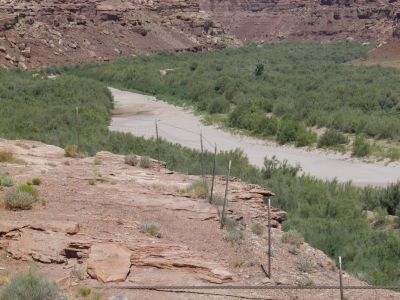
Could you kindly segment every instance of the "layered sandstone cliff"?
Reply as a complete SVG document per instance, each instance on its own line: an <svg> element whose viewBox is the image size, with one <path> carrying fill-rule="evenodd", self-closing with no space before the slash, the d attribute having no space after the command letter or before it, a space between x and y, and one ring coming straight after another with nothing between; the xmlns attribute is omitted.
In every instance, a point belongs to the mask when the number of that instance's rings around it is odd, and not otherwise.
<svg viewBox="0 0 400 300"><path fill-rule="evenodd" d="M20 0L0 0L0 65L7 67L18 66L22 68L56 64L80 63L92 61L105 61L120 57L159 51L198 51L235 45L250 41L307 41L330 42L341 41L382 42L391 38L398 39L400 35L400 1L396 0L257 0L134 0L75 0L71 1L63 0L36 1Z"/></svg>

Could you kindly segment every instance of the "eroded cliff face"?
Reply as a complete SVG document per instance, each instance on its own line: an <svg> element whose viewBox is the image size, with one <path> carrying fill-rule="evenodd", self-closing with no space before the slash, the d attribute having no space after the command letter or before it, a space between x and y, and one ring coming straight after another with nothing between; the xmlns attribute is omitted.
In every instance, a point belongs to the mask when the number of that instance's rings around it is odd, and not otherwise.
<svg viewBox="0 0 400 300"><path fill-rule="evenodd" d="M207 14L200 11L199 2L192 0L188 1L166 0L168 1L134 0L125 1L121 0L104 1L96 0L85 1L81 0L70 1L62 0L38 1L12 0L0 0L0 64L7 67L18 66L22 68L63 63L76 63L94 61L105 61L119 57L158 51L179 51L188 50L195 51L219 47L231 43L224 36L223 29L215 22L211 22ZM209 30L213 32L212 36L208 34Z"/></svg>
<svg viewBox="0 0 400 300"><path fill-rule="evenodd" d="M94 61L105 61L123 56L135 55L158 51L195 51L219 48L251 41L312 41L327 42L342 41L381 42L391 38L400 39L400 1L394 0L268 0L104 0L50 0L46 1L12 0L0 0L0 65L7 67L19 67L23 68L56 64L80 63Z"/></svg>
<svg viewBox="0 0 400 300"><path fill-rule="evenodd" d="M285 40L304 41L320 41L324 42L350 40L366 42L367 41L381 42L393 37L400 37L400 2L396 0L315 0L308 1L300 0L201 0L201 9L209 12L214 19L222 23L227 32L242 40L273 41Z"/></svg>

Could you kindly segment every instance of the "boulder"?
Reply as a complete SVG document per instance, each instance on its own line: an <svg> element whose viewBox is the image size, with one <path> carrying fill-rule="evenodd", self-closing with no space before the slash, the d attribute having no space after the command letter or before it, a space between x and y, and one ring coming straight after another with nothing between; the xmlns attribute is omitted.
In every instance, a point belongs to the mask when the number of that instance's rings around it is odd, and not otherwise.
<svg viewBox="0 0 400 300"><path fill-rule="evenodd" d="M88 261L87 262L87 271L90 276L95 279L104 283L111 282L121 282L125 281L130 269L131 263L130 259L131 257L131 252L125 247L118 244L110 243L100 243L92 246Z"/></svg>

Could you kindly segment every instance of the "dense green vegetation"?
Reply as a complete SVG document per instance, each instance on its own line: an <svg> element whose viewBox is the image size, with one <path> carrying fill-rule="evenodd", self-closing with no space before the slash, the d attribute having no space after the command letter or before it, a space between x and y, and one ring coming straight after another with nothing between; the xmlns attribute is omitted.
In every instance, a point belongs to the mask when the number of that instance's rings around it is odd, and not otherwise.
<svg viewBox="0 0 400 300"><path fill-rule="evenodd" d="M346 43L333 45L299 44L254 45L239 49L229 49L219 52L176 54L164 54L128 59L111 63L71 67L68 72L79 76L93 78L114 86L137 90L156 95L175 103L192 105L200 111L212 114L223 114L226 126L244 129L260 136L273 137L280 143L294 143L298 146L308 145L316 142L316 137L308 128L315 126L326 127L340 131L379 139L383 138L399 140L400 134L400 86L398 82L400 70L375 66L352 66L349 61L363 57L370 48L364 46ZM47 70L51 72L60 72L66 69L61 68Z"/></svg>
<svg viewBox="0 0 400 300"><path fill-rule="evenodd" d="M233 160L232 175L254 183L260 184L274 191L277 195L273 200L273 204L289 211L289 220L285 225L285 229L295 229L304 235L306 241L335 258L339 255L344 256L346 269L374 284L399 284L400 272L400 239L399 224L384 217L379 217L379 223L366 219L366 210L377 210L381 212L400 215L400 184L394 185L386 189L370 188L363 189L333 181L323 181L307 176L298 176L299 168L272 158L266 160L263 171L251 165L239 150L217 154L217 174L225 173L229 159ZM63 147L78 143L78 131L80 135L80 150L92 154L100 150L108 150L116 153L146 155L157 158L157 143L153 140L148 140L123 133L109 132L107 128L112 104L110 95L103 85L92 80L81 79L68 75L52 80L29 76L28 74L11 71L0 71L0 136L8 138L20 138L40 140ZM181 146L162 141L160 145L161 159L167 162L168 168L185 173L201 174L200 153ZM210 55L224 55L238 51L244 55L248 51L264 51L262 47L227 51ZM212 154L207 152L203 160L208 174L212 167ZM254 66L250 66L243 57L243 66L248 66L249 76L255 76ZM271 61L258 77L267 76L273 65ZM195 72L205 67L201 62L194 69L187 72ZM222 70L233 68L231 63L218 67ZM101 70L96 67L91 72L97 73L101 74ZM78 104L80 111L77 119L75 108ZM170 57L176 59L173 55L156 56L156 58ZM379 115L379 111L372 111L370 116ZM330 55L334 58L340 56L338 52ZM182 64L187 64L186 58L184 54ZM313 54L318 61L318 54L314 50ZM199 59L208 54L199 54ZM146 63L148 58L139 58ZM197 86L189 80L187 84ZM200 87L203 82L196 80ZM294 51L294 57L298 57L298 53ZM110 63L109 68L116 67ZM279 120L278 128L282 126ZM286 49L283 45L281 51Z"/></svg>

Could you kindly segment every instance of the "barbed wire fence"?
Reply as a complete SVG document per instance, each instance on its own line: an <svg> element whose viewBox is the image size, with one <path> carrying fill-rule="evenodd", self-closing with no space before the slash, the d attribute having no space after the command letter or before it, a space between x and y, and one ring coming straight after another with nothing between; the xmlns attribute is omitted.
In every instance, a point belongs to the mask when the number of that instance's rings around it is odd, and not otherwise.
<svg viewBox="0 0 400 300"><path fill-rule="evenodd" d="M206 151L213 154L213 158L211 174L211 185L209 203L213 203L213 199L215 190L216 164L216 159L218 152L218 145L216 141L212 141L206 137L200 126L198 132L177 126L164 121L135 118L135 120L149 123L148 125L136 126L112 126L113 130L133 133L135 135L155 138L157 145L157 160L160 161L160 142L161 138L171 142L180 144L200 151L201 176L203 180L206 180L206 170L204 162L204 154ZM257 298L240 295L233 295L197 292L195 291L204 290L339 290L341 300L346 299L344 293L347 290L391 290L400 291L400 285L345 285L343 282L343 260L340 255L338 258L338 285L313 285L309 286L297 285L198 285L194 286L184 285L135 285L99 287L99 289L149 290L163 292L189 293L194 294L221 296L226 296L243 299L273 299L271 298ZM268 278L273 279L271 268L272 264L271 246L272 248L271 231L271 198L268 198L267 212L268 220L267 254L268 254L267 268L261 265L262 271ZM228 191L229 183L232 167L232 160L230 160L226 168L225 183L225 192L222 213L217 206L220 220L221 229L223 229L225 224L225 209L228 202ZM191 134L190 139L181 137L179 131ZM176 130L175 132L165 129L165 127ZM154 125L154 129L150 127L152 122Z"/></svg>

